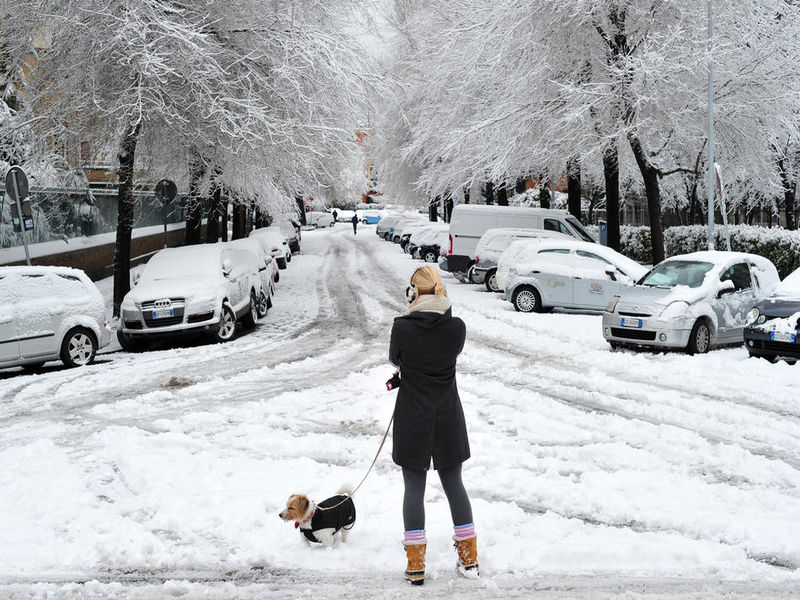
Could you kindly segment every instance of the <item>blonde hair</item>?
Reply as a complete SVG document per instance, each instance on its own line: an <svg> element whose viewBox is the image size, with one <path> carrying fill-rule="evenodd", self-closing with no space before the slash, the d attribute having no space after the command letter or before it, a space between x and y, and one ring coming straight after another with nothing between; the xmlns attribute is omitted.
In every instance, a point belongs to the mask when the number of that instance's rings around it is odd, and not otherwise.
<svg viewBox="0 0 800 600"><path fill-rule="evenodd" d="M438 295L447 296L446 289L437 269L431 266L424 266L417 269L411 277L411 284L415 286L417 290L417 298L414 303L423 295Z"/></svg>

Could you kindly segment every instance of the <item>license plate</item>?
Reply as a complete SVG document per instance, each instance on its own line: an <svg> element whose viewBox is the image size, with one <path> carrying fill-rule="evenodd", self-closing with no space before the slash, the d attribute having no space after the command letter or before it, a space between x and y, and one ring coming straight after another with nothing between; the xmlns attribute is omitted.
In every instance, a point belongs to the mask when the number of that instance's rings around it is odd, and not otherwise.
<svg viewBox="0 0 800 600"><path fill-rule="evenodd" d="M794 343L796 339L796 334L777 332L772 332L770 337L772 341L783 342Z"/></svg>
<svg viewBox="0 0 800 600"><path fill-rule="evenodd" d="M636 328L642 328L642 319L625 318L621 318L621 326L625 327Z"/></svg>
<svg viewBox="0 0 800 600"><path fill-rule="evenodd" d="M174 316L174 313L172 309L160 309L152 311L153 319L165 318Z"/></svg>

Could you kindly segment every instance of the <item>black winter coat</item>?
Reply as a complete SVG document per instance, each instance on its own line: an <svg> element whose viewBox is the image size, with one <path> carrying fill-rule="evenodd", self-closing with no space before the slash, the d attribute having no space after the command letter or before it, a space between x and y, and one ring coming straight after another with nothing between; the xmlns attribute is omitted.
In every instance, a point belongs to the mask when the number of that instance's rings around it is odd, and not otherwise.
<svg viewBox="0 0 800 600"><path fill-rule="evenodd" d="M448 310L443 314L432 312L415 312L395 318L391 335L389 360L400 368L401 382L395 406L392 457L395 463L405 468L420 470L429 470L432 457L435 469L445 469L461 463L471 457L465 421L456 383L456 360L464 346L466 331L464 323Z"/></svg>

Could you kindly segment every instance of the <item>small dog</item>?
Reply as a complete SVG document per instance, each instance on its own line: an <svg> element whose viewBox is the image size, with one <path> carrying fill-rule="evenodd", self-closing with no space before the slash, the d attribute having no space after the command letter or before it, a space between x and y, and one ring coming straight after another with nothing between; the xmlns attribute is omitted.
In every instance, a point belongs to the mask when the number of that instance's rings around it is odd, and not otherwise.
<svg viewBox="0 0 800 600"><path fill-rule="evenodd" d="M329 548L334 546L338 538L346 542L348 532L354 524L356 516L355 506L351 496L353 492L350 486L343 486L336 495L317 504L304 495L298 494L291 495L287 501L285 509L279 513L279 517L286 521L295 521L295 526L306 540L313 543L320 543Z"/></svg>

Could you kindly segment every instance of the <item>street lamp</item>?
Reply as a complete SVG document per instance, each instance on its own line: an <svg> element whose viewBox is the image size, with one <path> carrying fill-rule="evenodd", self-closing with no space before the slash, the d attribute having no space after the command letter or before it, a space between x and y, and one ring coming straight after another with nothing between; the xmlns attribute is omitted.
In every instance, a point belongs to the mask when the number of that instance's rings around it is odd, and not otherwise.
<svg viewBox="0 0 800 600"><path fill-rule="evenodd" d="M707 0L707 56L708 86L708 159L707 163L708 173L708 183L707 187L708 197L708 250L715 250L714 233L714 203L715 185L714 162L714 134L713 91L712 36L713 32L712 15L712 0Z"/></svg>

